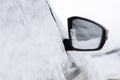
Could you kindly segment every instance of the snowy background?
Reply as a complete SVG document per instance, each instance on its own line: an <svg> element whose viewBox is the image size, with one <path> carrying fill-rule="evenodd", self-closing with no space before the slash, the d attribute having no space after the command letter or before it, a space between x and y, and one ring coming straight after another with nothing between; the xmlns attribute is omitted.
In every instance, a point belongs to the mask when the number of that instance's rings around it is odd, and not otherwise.
<svg viewBox="0 0 120 80"><path fill-rule="evenodd" d="M114 27L118 28L120 19L120 1L118 0L73 0L75 1L71 0L49 0L52 5L52 6L54 10L57 14L64 24L66 27L66 19L71 16L78 16L85 17L91 19L100 23L106 27L111 28L109 27L114 28L116 28ZM115 26L116 25L118 26Z"/></svg>

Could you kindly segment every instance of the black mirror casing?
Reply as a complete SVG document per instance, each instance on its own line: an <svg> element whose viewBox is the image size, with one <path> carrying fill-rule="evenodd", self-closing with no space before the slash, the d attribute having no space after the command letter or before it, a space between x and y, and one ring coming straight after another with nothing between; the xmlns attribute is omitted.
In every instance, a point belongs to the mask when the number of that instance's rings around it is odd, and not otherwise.
<svg viewBox="0 0 120 80"><path fill-rule="evenodd" d="M105 28L101 25L91 20L85 18L74 16L76 17L72 17L68 18L68 27L69 39L65 39L64 42L65 48L66 50L70 50L83 51L91 51L100 50L103 46L107 38L107 32ZM89 23L88 26L89 24L96 25L95 27L99 28L98 27L100 28L102 32L101 31L100 42L98 46L99 47L88 49L87 48L85 49L77 47L76 48L73 44L73 41L71 33L71 29L73 28L73 21L75 20L79 21L79 20ZM94 30L94 26L93 25L93 30ZM84 33L81 34L86 35ZM87 45L85 46L89 46L91 45ZM90 35L92 34L87 33ZM95 34L96 36L96 33L94 32ZM83 25L82 27L84 27ZM89 25L88 27L90 27ZM97 28L96 30L98 30Z"/></svg>

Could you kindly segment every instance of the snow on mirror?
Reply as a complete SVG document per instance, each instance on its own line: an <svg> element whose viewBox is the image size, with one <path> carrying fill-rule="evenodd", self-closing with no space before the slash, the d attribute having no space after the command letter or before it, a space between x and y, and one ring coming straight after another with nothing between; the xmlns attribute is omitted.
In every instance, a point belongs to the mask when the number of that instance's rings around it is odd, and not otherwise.
<svg viewBox="0 0 120 80"><path fill-rule="evenodd" d="M72 27L70 31L71 38L72 40L72 44L74 48L81 49L94 49L98 48L101 42L102 34L102 28L98 25L88 20L76 19L75 18L72 22Z"/></svg>

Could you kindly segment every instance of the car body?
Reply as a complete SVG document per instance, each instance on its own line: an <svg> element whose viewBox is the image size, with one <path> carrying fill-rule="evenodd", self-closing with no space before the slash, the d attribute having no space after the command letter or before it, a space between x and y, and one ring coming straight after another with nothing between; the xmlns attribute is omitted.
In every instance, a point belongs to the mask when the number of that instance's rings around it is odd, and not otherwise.
<svg viewBox="0 0 120 80"><path fill-rule="evenodd" d="M97 57L100 53L97 55L98 54L93 55L89 54L88 55L89 51L85 52L87 54L80 54L84 52L81 51L77 52L72 50L70 51L66 51L63 42L64 39L68 39L68 35L67 30L65 30L61 23L55 14L50 6L48 1L46 0L1 0L0 3L0 80L76 80L82 78L80 79L87 80L102 80L106 76L104 75L101 76L102 73L98 72L96 75L97 69L89 70L92 66L94 67L93 63L94 61L92 58L92 56L96 57L95 60L96 62ZM97 60L99 61L100 60L101 62L101 59ZM95 76L98 75L97 77Z"/></svg>

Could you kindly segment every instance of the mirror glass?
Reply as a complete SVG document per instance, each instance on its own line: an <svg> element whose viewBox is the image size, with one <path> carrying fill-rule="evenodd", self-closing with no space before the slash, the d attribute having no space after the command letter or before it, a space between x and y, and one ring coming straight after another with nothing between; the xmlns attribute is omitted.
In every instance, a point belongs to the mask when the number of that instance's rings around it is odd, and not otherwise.
<svg viewBox="0 0 120 80"><path fill-rule="evenodd" d="M94 49L98 48L101 42L102 34L102 28L98 25L88 20L78 19L74 19L72 22L72 28L70 30L70 34L72 42L72 46L75 48L80 49Z"/></svg>

